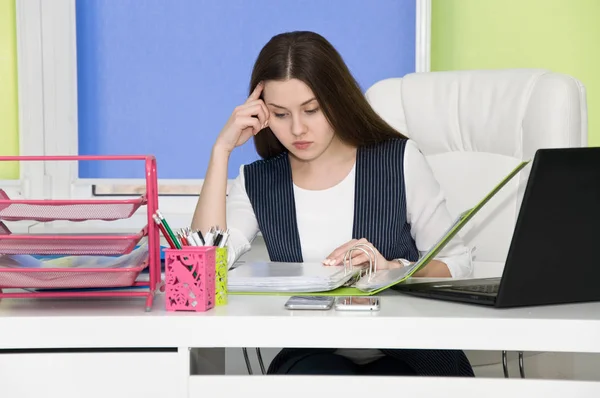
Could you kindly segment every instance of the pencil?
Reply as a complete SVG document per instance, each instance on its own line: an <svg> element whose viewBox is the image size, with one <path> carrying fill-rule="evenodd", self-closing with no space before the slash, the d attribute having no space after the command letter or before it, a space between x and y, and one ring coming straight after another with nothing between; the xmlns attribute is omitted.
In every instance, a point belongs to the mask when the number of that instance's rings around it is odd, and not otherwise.
<svg viewBox="0 0 600 398"><path fill-rule="evenodd" d="M175 245L165 229L161 222L159 218L154 213L153 218L159 229L165 238L170 247L170 248L175 249Z"/></svg>
<svg viewBox="0 0 600 398"><path fill-rule="evenodd" d="M171 229L166 220L162 215L158 209L155 214L156 214L159 219L169 235L173 241L177 249L181 249L182 247L179 241Z"/></svg>

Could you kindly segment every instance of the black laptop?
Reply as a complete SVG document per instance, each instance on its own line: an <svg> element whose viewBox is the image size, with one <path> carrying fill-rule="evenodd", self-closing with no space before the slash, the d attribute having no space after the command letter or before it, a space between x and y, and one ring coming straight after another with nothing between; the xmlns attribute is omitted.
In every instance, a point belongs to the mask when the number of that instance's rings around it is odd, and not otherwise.
<svg viewBox="0 0 600 398"><path fill-rule="evenodd" d="M492 306L500 308L596 301L600 301L600 148L561 148L557 149L541 149L536 152L512 238L503 273L501 278L454 280L420 283L406 283L395 285L394 289L407 294L445 300L465 302Z"/></svg>

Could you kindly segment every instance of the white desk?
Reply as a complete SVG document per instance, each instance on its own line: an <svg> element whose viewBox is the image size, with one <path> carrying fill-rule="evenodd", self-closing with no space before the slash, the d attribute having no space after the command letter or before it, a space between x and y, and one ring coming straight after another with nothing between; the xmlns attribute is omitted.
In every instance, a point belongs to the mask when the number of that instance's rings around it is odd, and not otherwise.
<svg viewBox="0 0 600 398"><path fill-rule="evenodd" d="M152 313L143 312L143 300L90 299L76 301L7 299L0 303L0 349L108 348L113 349L144 348L139 352L83 352L58 354L34 353L0 354L0 383L6 396L37 396L42 392L95 396L121 396L194 397L209 392L222 394L224 388L231 393L267 383L282 383L274 376L189 376L189 347L323 347L418 348L574 352L600 353L600 303L502 310L416 298L391 293L382 296L381 311L374 313L346 313L331 311L287 311L282 307L287 297L269 296L230 296L229 304L204 313L165 313L162 297L157 299ZM514 393L518 390L531 394L533 388L549 397L546 391L568 391L561 388L600 392L600 383L521 380L466 380L394 378L378 385L389 393L392 383L404 389L404 383L418 391L429 391L432 395L442 387L464 392L464 382L474 386L471 392ZM304 391L303 396L317 385L334 385L357 392L352 383L334 378L326 382L320 375L314 384L292 380L295 392ZM60 372L49 375L48 366L61 368ZM38 390L32 383L34 379L43 380Z"/></svg>

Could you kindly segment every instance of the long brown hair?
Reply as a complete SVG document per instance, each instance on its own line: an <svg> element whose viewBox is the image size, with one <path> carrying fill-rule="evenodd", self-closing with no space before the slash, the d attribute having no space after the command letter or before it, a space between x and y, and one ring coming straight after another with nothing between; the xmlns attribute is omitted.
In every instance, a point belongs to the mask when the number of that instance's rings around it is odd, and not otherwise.
<svg viewBox="0 0 600 398"><path fill-rule="evenodd" d="M337 50L323 37L317 33L306 31L297 31L276 35L264 46L257 58L252 72L249 92L251 93L260 81L297 79L305 83L313 92L336 135L344 142L357 147L375 144L393 138L406 138L383 120L371 107ZM278 155L286 150L273 133L268 126L253 138L257 152L264 159Z"/></svg>

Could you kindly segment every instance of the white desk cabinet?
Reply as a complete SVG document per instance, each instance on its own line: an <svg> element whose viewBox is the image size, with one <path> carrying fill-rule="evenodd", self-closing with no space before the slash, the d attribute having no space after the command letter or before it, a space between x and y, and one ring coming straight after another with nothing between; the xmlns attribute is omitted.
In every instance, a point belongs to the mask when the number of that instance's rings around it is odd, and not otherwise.
<svg viewBox="0 0 600 398"><path fill-rule="evenodd" d="M135 397L152 398L163 398L181 396L181 385L176 352L103 352L51 353L0 353L0 388L4 397L25 398L53 397L70 398L131 398Z"/></svg>

